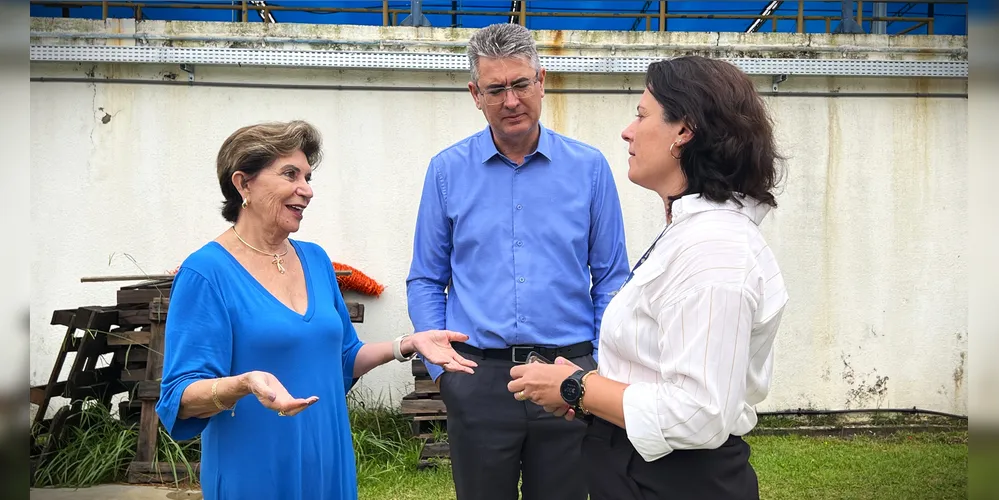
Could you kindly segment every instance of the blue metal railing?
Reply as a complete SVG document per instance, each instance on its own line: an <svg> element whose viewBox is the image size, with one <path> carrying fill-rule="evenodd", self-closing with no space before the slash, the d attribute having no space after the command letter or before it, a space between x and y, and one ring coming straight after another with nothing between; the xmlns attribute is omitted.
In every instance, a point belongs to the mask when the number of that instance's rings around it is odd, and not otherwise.
<svg viewBox="0 0 999 500"><path fill-rule="evenodd" d="M32 17L107 18L133 18L137 19L370 25L385 26L412 25L414 10L423 23L430 26L476 28L499 22L516 22L533 29L716 32L881 33L892 35L967 35L968 0L931 0L920 2L889 1L875 2L834 0L822 1L721 1L709 2L689 0L655 1L565 1L543 0L515 1L460 0L391 1L365 0L344 1L266 0L163 0L123 1L103 0L31 0Z"/></svg>

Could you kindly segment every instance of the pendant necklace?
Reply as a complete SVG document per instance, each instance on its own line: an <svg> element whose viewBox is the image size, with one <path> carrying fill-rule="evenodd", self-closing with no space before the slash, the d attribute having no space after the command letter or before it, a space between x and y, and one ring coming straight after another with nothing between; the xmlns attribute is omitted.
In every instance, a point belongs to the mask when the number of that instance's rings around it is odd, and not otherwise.
<svg viewBox="0 0 999 500"><path fill-rule="evenodd" d="M289 250L287 248L282 254L271 253L265 252L254 247L248 243L239 235L234 226L232 226L232 231L242 243L251 249L259 253L273 257L272 263L275 264L278 270L282 274L286 273L283 265L283 261L282 257L287 254Z"/></svg>

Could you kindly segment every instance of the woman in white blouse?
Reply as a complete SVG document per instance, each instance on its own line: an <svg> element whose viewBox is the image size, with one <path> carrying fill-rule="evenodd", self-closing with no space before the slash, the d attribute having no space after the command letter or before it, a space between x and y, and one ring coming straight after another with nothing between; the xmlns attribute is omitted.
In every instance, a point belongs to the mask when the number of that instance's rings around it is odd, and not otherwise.
<svg viewBox="0 0 999 500"><path fill-rule="evenodd" d="M757 477L749 462L750 448L742 438L758 422L754 407L768 395L773 364L773 343L788 296L778 265L758 226L776 202L774 196L780 158L775 146L772 123L751 80L734 65L718 60L692 56L651 63L646 76L646 89L637 106L637 117L621 134L629 146L629 180L658 194L664 203L667 224L605 310L600 331L598 371L585 372L560 357L555 364L526 364L513 367L509 389L517 399L532 401L567 419L583 417L590 425L582 446L591 500L634 498L758 499Z"/></svg>

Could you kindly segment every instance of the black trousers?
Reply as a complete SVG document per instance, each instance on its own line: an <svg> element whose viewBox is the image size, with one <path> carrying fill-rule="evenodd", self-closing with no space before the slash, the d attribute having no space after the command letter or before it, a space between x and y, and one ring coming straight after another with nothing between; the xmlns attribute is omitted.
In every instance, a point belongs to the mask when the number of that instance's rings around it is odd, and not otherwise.
<svg viewBox="0 0 999 500"><path fill-rule="evenodd" d="M440 379L440 390L447 409L447 428L451 462L457 500L518 500L518 481L522 480L521 491L523 500L587 500L585 472L581 462L581 444L588 425L579 420L569 421L546 412L542 407L528 401L517 401L507 388L513 362L465 355L479 364L473 375L445 372ZM585 370L596 369L596 364L591 355L569 359Z"/></svg>
<svg viewBox="0 0 999 500"><path fill-rule="evenodd" d="M740 437L732 436L719 448L707 450L678 450L652 462L646 462L637 452L628 439L625 430L597 417L590 425L583 442L583 458L591 500L701 499L722 500L759 500L757 477L749 462L750 446Z"/></svg>

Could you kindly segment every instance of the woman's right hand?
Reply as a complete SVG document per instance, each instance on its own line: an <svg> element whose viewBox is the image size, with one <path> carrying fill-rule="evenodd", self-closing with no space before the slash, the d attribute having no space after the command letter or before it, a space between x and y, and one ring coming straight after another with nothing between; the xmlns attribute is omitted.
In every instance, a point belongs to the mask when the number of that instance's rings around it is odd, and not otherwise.
<svg viewBox="0 0 999 500"><path fill-rule="evenodd" d="M255 396L264 407L278 412L280 416L294 416L319 400L316 395L305 399L292 397L276 377L270 373L261 371L254 371L243 374L243 382L249 392Z"/></svg>

